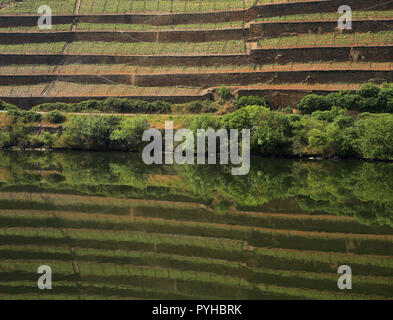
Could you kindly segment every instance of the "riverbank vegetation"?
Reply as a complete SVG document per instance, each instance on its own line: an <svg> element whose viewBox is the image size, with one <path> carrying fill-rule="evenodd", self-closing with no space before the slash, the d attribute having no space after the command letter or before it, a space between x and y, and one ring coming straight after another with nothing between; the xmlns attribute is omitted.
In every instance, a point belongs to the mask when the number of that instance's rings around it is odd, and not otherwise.
<svg viewBox="0 0 393 320"><path fill-rule="evenodd" d="M259 97L242 97L236 100L225 87L218 88L219 101L198 101L175 105L160 101L152 102L119 98L109 98L101 101L91 100L73 104L59 103L50 103L39 105L27 112L9 104L2 102L0 108L7 112L2 114L0 133L0 147L73 149L141 151L144 145L141 138L144 131L151 126L163 130L165 121L170 120L175 121L175 128L189 128L196 133L196 129L251 129L251 153L255 155L274 155L294 157L312 156L388 160L393 160L393 113L393 87L390 83L380 87L373 84L365 84L356 92L344 92L332 93L326 96L311 94L304 97L299 103L294 113L292 109L270 110L268 101ZM224 104L232 103L231 112L223 114L207 114L213 113ZM64 111L73 112L98 112L101 114L68 114ZM186 114L180 118L170 114L175 111ZM160 121L156 121L160 114L166 115Z"/></svg>

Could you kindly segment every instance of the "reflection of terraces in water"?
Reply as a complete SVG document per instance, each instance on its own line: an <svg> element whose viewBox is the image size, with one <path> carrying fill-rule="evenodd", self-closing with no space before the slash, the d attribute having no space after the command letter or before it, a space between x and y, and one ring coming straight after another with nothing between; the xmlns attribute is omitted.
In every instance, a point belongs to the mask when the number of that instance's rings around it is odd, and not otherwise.
<svg viewBox="0 0 393 320"><path fill-rule="evenodd" d="M53 293L39 297L91 298L96 297L139 298L356 298L393 298L392 262L393 243L392 228L387 225L361 225L356 218L343 215L310 214L299 208L295 199L269 201L246 211L237 209L236 205L220 211L215 211L211 204L202 204L199 200L201 196L192 191L194 181L182 176L182 169L177 174L174 168L142 170L149 177L143 182L146 199L151 186L167 186L171 183L175 195L183 187L183 195L190 194L187 202L172 200L170 191L161 199L151 200L111 197L109 188L106 196L94 196L94 186L90 195L80 192L77 184L63 184L72 180L72 172L60 163L73 167L72 162L79 163L85 171L90 166L86 156L78 162L77 157L50 155L30 157L26 154L13 158L2 157L0 201L1 206L0 215L0 294L4 297L37 297L36 280L36 268L42 264L51 265L55 279ZM337 267L348 263L353 269L353 288L350 293L337 290ZM95 154L97 168L91 168L90 174L99 168L108 186L113 185L115 194L119 178L114 175L114 162L107 166L112 170L106 170L102 159ZM53 177L54 171L65 176L46 188L48 176ZM130 177L137 176L138 164L133 160L135 167L128 172ZM314 174L321 173L324 165L316 163ZM273 165L263 167L266 172L274 172ZM135 186L139 183L130 179L125 185ZM86 175L81 177L81 183L87 185ZM333 164L325 164L335 172ZM97 185L99 180L90 182Z"/></svg>
<svg viewBox="0 0 393 320"><path fill-rule="evenodd" d="M353 90L361 83L369 81L392 81L392 34L393 4L382 0L376 1L371 8L366 0L347 1L354 11L353 34L337 33L336 25L338 1L244 1L232 0L210 1L78 1L70 0L59 3L50 1L54 14L52 31L35 29L37 18L34 14L34 0L25 0L1 9L2 21L0 25L0 65L19 65L19 69L9 73L0 71L0 80L2 99L21 106L30 107L35 104L57 100L70 102L93 97L102 98L109 96L134 97L182 102L213 97L211 93L220 85L233 86L234 93L239 95L250 94L263 95L271 99L274 105L294 105L302 96L310 91L319 93L330 92L324 86L334 86L334 90ZM156 74L127 71L117 75L105 71L110 65L121 65L172 68L171 72ZM298 63L325 62L318 71L311 65L298 71ZM370 66L371 70L364 70L363 62L386 63L384 70ZM333 70L328 66L337 62L352 62L348 68ZM85 73L67 73L68 65L78 64ZM183 67L208 67L204 73L186 72ZM30 68L52 69L47 73L29 73ZM274 65L269 72L260 72L264 64ZM246 73L239 73L239 69L249 69ZM227 67L225 71L218 72L223 66ZM284 65L288 71L279 70ZM296 86L300 83L306 87ZM254 87L250 92L248 86Z"/></svg>

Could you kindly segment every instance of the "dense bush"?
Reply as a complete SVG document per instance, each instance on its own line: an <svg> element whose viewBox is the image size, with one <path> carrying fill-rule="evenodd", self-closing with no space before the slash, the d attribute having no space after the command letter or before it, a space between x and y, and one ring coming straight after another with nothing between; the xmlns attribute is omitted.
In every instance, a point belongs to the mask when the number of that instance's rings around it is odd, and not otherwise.
<svg viewBox="0 0 393 320"><path fill-rule="evenodd" d="M224 86L222 86L217 89L217 93L220 98L225 101L230 99L232 96L231 92L229 88Z"/></svg>
<svg viewBox="0 0 393 320"><path fill-rule="evenodd" d="M344 91L331 93L325 96L314 94L310 94L302 98L296 107L304 114L309 114L318 110L329 110L335 106L344 109L362 112L382 113L384 112L393 113L393 84L385 84L382 88L370 83L366 83L361 86L357 92L352 92Z"/></svg>
<svg viewBox="0 0 393 320"><path fill-rule="evenodd" d="M110 142L110 136L115 127L119 123L120 119L112 116L99 116L96 115L92 116L72 116L68 122L66 123L63 137L64 147L84 148L91 149L106 149Z"/></svg>
<svg viewBox="0 0 393 320"><path fill-rule="evenodd" d="M9 104L1 100L0 101L0 110L2 111L19 110L19 108L11 104Z"/></svg>
<svg viewBox="0 0 393 320"><path fill-rule="evenodd" d="M193 113L197 114L198 113L214 113L218 110L218 106L217 105L214 101L209 100L206 100L202 101L194 101L181 104L174 104L172 107L172 112L175 113L180 113L184 114Z"/></svg>
<svg viewBox="0 0 393 320"><path fill-rule="evenodd" d="M46 115L45 120L51 123L57 124L65 122L66 118L67 117L58 111L57 110L51 111Z"/></svg>
<svg viewBox="0 0 393 320"><path fill-rule="evenodd" d="M304 114L311 113L318 110L325 110L330 109L330 105L326 97L321 95L313 94L309 94L302 98L298 104L298 109Z"/></svg>
<svg viewBox="0 0 393 320"><path fill-rule="evenodd" d="M12 146L11 141L10 132L0 131L0 148L5 148L10 147Z"/></svg>
<svg viewBox="0 0 393 320"><path fill-rule="evenodd" d="M238 109L251 105L256 105L261 106L268 107L268 103L267 100L261 97L255 96L243 96L238 99L235 105L235 108Z"/></svg>
<svg viewBox="0 0 393 320"><path fill-rule="evenodd" d="M374 159L393 160L393 115L367 115L356 122L356 127L358 134L358 138L356 142L357 147L362 157L368 159Z"/></svg>
<svg viewBox="0 0 393 320"><path fill-rule="evenodd" d="M365 83L367 84L364 84L359 88L358 93L361 97L368 98L375 98L377 97L380 90L380 88L374 84L370 83Z"/></svg>
<svg viewBox="0 0 393 320"><path fill-rule="evenodd" d="M246 106L230 114L225 115L222 119L221 126L227 129L245 129L247 128L251 130L251 152L258 154L291 154L292 121L297 121L298 116L292 117L288 115L270 111L268 108L257 105L252 106Z"/></svg>
<svg viewBox="0 0 393 320"><path fill-rule="evenodd" d="M102 100L88 100L77 103L70 104L62 103L48 103L35 106L32 110L39 111L54 111L54 110L70 112L87 112L118 113L171 113L171 106L169 103L161 101L149 102L142 100L123 98L111 98L113 97Z"/></svg>
<svg viewBox="0 0 393 320"><path fill-rule="evenodd" d="M205 129L205 130L210 128L216 130L220 128L221 126L220 122L220 118L216 117L214 117L211 115L201 115L193 118L189 125L189 129L195 133L197 129Z"/></svg>
<svg viewBox="0 0 393 320"><path fill-rule="evenodd" d="M119 126L114 130L110 136L111 141L115 141L127 146L128 149L133 150L140 150L141 146L143 145L142 136L145 130L149 129L149 123L145 117L141 118L140 117L136 118L126 119L120 122Z"/></svg>
<svg viewBox="0 0 393 320"><path fill-rule="evenodd" d="M247 106L232 113L224 115L221 119L217 117L200 116L193 119L189 127L195 132L199 128L209 128L216 129L220 128L231 129L251 129L251 152L255 154L272 155L292 155L299 156L318 155L326 157L338 156L343 158L358 157L369 159L393 159L393 115L387 114L373 115L364 113L357 116L348 114L347 110L335 107L330 110L317 111L309 115L286 114L275 112L260 106Z"/></svg>
<svg viewBox="0 0 393 320"><path fill-rule="evenodd" d="M57 139L57 135L56 134L52 134L46 131L45 131L39 135L32 135L30 138L30 143L31 147L37 148L41 148L43 147L48 148L52 148L54 144Z"/></svg>
<svg viewBox="0 0 393 320"><path fill-rule="evenodd" d="M392 85L389 87L381 88L381 89L378 94L378 101L381 106L383 106L384 111L391 113L393 113L393 85Z"/></svg>
<svg viewBox="0 0 393 320"><path fill-rule="evenodd" d="M134 151L138 151L143 144L142 139L143 132L150 127L145 117L126 118L122 120L121 117L113 116L101 116L97 115L91 116L84 116L76 115L71 117L64 127L64 133L58 145L64 148L75 148L99 150L106 149L110 146Z"/></svg>
<svg viewBox="0 0 393 320"><path fill-rule="evenodd" d="M37 111L43 111L48 112L56 110L61 111L67 111L72 112L70 111L75 111L70 108L72 104L63 103L59 102L55 102L57 103L46 103L35 106L30 110Z"/></svg>
<svg viewBox="0 0 393 320"><path fill-rule="evenodd" d="M36 112L32 111L27 111L11 109L12 110L7 111L7 115L13 117L14 119L14 121L21 121L24 123L29 123L40 122L42 119L42 115Z"/></svg>
<svg viewBox="0 0 393 320"><path fill-rule="evenodd" d="M315 155L330 156L353 157L358 156L356 149L355 141L357 137L357 132L353 127L354 118L345 115L345 110L336 108L329 111L319 111L314 113L310 116L305 116L296 124L294 132L293 144L292 148L295 155Z"/></svg>
<svg viewBox="0 0 393 320"><path fill-rule="evenodd" d="M254 127L257 115L258 114L265 111L270 111L266 108L261 106L248 106L235 111L232 113L224 115L222 119L222 124L224 128L229 129L252 129L253 125Z"/></svg>

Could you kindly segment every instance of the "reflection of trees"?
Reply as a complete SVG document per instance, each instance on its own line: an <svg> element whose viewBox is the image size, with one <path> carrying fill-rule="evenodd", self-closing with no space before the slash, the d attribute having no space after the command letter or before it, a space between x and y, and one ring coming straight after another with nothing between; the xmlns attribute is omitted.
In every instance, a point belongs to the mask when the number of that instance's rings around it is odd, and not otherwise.
<svg viewBox="0 0 393 320"><path fill-rule="evenodd" d="M267 208L270 201L296 199L299 206L307 212L334 214L353 216L366 223L393 224L393 163L350 161L325 161L315 162L283 159L257 158L253 159L249 175L243 176L233 176L229 166L213 165L201 165L145 166L138 155L128 153L64 152L43 153L35 152L0 152L1 174L2 180L1 189L23 187L29 185L33 185L52 190L59 190L116 196L164 199L170 200L191 199L206 203L213 209L223 212L234 207L256 210L260 207ZM165 179L159 180L162 175L170 176L175 175L181 178L170 180L171 186Z"/></svg>
<svg viewBox="0 0 393 320"><path fill-rule="evenodd" d="M193 191L197 192L199 196L214 197L218 198L220 195L230 199L237 205L251 207L261 205L275 199L288 199L294 197L301 208L310 213L323 213L353 216L366 223L377 222L381 224L393 224L393 164L379 162L375 163L356 161L346 161L334 162L330 161L314 162L277 159L260 159L253 163L249 175L239 177L231 176L229 170L220 166L208 168L204 168L200 166L189 166L183 173L194 187Z"/></svg>
<svg viewBox="0 0 393 320"><path fill-rule="evenodd" d="M209 199L219 196L230 199L237 205L250 206L255 206L263 204L275 198L286 198L288 188L291 184L291 162L287 160L280 160L260 159L252 162L249 174L244 176L233 176L229 166L211 165L186 166L179 171L180 174L186 176L191 185L193 192L201 196Z"/></svg>

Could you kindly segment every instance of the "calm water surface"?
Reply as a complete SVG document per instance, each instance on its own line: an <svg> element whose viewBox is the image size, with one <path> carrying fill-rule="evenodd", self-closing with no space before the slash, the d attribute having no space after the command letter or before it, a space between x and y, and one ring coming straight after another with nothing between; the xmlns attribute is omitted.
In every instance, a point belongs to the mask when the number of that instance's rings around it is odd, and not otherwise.
<svg viewBox="0 0 393 320"><path fill-rule="evenodd" d="M248 176L232 176L229 167L208 165L183 166L177 165L145 166L140 156L125 153L63 152L0 152L0 299L337 299L393 299L393 163L350 161L308 161L260 158L254 158ZM53 274L53 290L40 291L37 287L37 268L42 265L51 266ZM339 265L349 265L352 270L352 290L338 290Z"/></svg>

